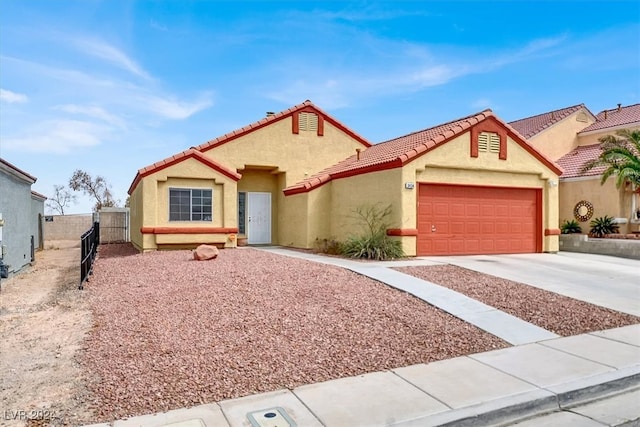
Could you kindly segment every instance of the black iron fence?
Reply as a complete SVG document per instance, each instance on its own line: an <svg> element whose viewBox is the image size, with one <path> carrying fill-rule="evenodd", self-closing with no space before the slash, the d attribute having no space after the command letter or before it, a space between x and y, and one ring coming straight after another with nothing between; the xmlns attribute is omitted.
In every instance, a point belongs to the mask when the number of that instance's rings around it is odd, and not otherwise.
<svg viewBox="0 0 640 427"><path fill-rule="evenodd" d="M97 254L97 250L100 240L100 227L99 222L94 222L92 227L81 236L81 275L79 289L83 289L83 285L85 281L88 281L88 276L92 274L93 264Z"/></svg>

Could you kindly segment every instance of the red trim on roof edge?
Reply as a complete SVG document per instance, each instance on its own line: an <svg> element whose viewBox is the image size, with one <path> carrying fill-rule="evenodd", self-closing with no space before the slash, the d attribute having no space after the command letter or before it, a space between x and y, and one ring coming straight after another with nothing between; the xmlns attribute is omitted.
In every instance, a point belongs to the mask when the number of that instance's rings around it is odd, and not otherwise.
<svg viewBox="0 0 640 427"><path fill-rule="evenodd" d="M157 162L150 166L140 169L136 175L127 193L131 195L142 178L191 158L199 161L209 167L236 181L240 180L241 175L234 171L230 170L202 154L202 153L194 149L190 149L158 162Z"/></svg>
<svg viewBox="0 0 640 427"><path fill-rule="evenodd" d="M238 233L238 228L234 227L141 227L140 232L143 234L210 234L233 233Z"/></svg>
<svg viewBox="0 0 640 427"><path fill-rule="evenodd" d="M406 229L395 228L391 229L387 229L385 233L389 236L417 236L418 234L418 230L416 229Z"/></svg>

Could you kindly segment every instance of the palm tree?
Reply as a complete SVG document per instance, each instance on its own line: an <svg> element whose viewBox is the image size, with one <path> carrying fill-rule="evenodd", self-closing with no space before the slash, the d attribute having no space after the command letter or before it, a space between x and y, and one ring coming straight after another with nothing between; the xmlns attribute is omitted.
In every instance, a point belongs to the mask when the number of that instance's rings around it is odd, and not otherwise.
<svg viewBox="0 0 640 427"><path fill-rule="evenodd" d="M616 187L620 188L623 183L630 182L636 186L640 186L640 130L634 130L625 129L615 132L616 136L612 135L607 135L599 139L602 151L599 157L586 163L581 170L581 174L600 166L606 167L601 178L601 184L604 184L611 175L616 176Z"/></svg>

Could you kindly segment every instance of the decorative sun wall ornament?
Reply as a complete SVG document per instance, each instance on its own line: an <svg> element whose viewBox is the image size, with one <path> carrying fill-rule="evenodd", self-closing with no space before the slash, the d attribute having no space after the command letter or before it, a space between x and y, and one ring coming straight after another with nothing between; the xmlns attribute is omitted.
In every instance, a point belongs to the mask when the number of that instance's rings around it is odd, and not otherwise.
<svg viewBox="0 0 640 427"><path fill-rule="evenodd" d="M594 209L592 203L588 202L589 201L582 200L575 205L574 210L574 215L575 219L581 222L585 222L591 219L592 215L593 217Z"/></svg>

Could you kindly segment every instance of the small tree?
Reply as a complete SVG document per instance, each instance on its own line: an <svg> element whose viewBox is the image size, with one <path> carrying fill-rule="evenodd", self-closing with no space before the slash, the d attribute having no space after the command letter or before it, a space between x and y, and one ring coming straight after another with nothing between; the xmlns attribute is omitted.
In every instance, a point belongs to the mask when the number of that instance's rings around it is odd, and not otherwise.
<svg viewBox="0 0 640 427"><path fill-rule="evenodd" d="M88 173L78 169L73 174L69 181L69 187L75 191L81 191L86 195L93 197L96 201L94 207L94 211L97 211L104 207L114 207L117 205L110 190L110 186L106 181L104 177L98 175L94 178Z"/></svg>
<svg viewBox="0 0 640 427"><path fill-rule="evenodd" d="M47 199L46 206L51 210L61 215L65 214L64 210L68 206L77 203L77 196L72 194L67 188L61 185L54 185L54 191L52 196Z"/></svg>
<svg viewBox="0 0 640 427"><path fill-rule="evenodd" d="M606 167L602 175L601 184L604 184L611 175L616 177L615 185L618 189L624 182L630 182L640 187L640 130L621 129L614 134L617 136L607 135L599 139L602 151L599 157L586 163L583 167L581 172L584 173L594 168L602 166Z"/></svg>

